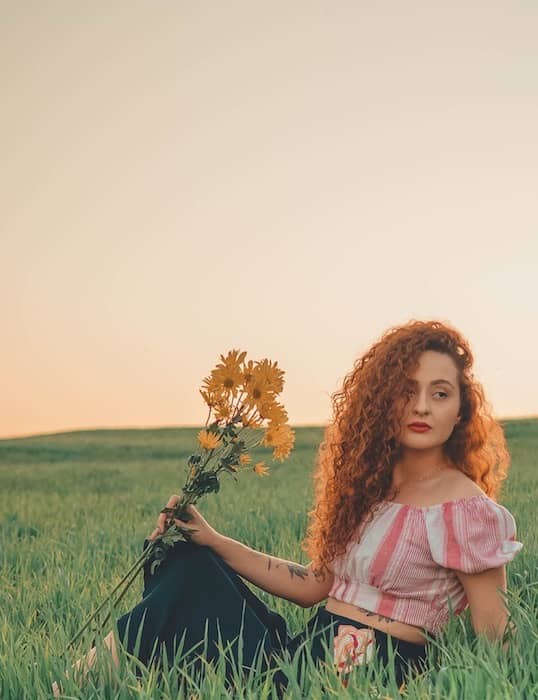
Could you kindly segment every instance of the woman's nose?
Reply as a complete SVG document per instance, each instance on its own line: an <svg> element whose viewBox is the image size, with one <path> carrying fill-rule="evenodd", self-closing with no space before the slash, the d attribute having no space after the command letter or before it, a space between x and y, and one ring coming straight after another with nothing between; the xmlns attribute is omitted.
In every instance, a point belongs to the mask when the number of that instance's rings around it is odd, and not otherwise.
<svg viewBox="0 0 538 700"><path fill-rule="evenodd" d="M422 414L429 412L429 406L428 402L427 393L425 392L423 393L419 393L416 398L415 403L413 408L414 412Z"/></svg>

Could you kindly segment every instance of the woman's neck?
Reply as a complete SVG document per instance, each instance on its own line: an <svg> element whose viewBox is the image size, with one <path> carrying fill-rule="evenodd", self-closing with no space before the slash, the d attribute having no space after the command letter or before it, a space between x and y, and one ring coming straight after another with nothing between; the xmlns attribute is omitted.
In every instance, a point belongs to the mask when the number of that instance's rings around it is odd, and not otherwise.
<svg viewBox="0 0 538 700"><path fill-rule="evenodd" d="M407 450L399 461L395 465L393 471L393 485L398 486L409 482L422 481L430 479L434 479L447 469L454 468L451 462L441 450Z"/></svg>

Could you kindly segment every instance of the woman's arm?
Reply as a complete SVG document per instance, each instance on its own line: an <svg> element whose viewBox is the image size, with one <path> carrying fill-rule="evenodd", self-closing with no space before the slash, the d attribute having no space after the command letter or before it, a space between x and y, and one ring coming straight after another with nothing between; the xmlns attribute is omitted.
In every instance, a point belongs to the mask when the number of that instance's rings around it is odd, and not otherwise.
<svg viewBox="0 0 538 700"><path fill-rule="evenodd" d="M311 565L304 566L259 552L231 538L222 535L211 526L194 506L190 505L187 509L191 519L187 521L175 519L174 522L188 540L201 546L207 546L214 550L227 564L241 576L269 593L287 599L303 607L310 607L326 598L333 582L333 573L327 570L321 575L315 576L311 569ZM169 525L166 514L161 513L157 522L157 526L148 538L152 540L165 531ZM174 507L180 500L180 495L172 495L167 503L168 507Z"/></svg>
<svg viewBox="0 0 538 700"><path fill-rule="evenodd" d="M456 573L463 586L469 604L473 629L476 634L483 634L492 641L502 640L508 620L508 612L499 591L506 593L507 588L506 581L506 572L505 565L474 574L468 574L458 571ZM503 647L506 651L506 643Z"/></svg>
<svg viewBox="0 0 538 700"><path fill-rule="evenodd" d="M303 607L310 607L326 598L333 582L333 574L327 570L324 575L315 576L311 569L311 564L305 566L257 551L231 538L216 533L209 545L234 571L255 585L272 594L289 600Z"/></svg>

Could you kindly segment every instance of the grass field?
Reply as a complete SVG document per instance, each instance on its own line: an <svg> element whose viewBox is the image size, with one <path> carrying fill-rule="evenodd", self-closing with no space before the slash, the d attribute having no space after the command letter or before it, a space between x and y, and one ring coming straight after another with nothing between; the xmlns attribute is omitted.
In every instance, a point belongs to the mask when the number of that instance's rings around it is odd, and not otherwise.
<svg viewBox="0 0 538 700"><path fill-rule="evenodd" d="M159 511L170 494L181 490L187 456L195 449L197 428L182 429L85 431L0 441L0 553L1 559L0 698L18 700L51 697L50 683L87 648L88 636L76 651L62 658L68 641L138 556L143 539L152 531ZM302 688L291 686L287 697L412 698L469 699L538 697L538 603L537 532L538 418L503 422L513 461L500 501L514 514L524 548L508 566L509 606L519 632L506 654L473 634L468 609L459 619L452 619L432 657L430 671L408 684L401 695L395 683L373 664L357 668L346 690L332 670L310 673ZM296 428L296 446L286 463L271 463L268 449L255 449L253 457L267 459L272 475L263 478L244 472L237 483L224 478L221 493L203 498L198 509L217 530L264 552L305 564L309 561L300 548L312 496L312 471L322 428ZM116 678L106 679L105 664L98 660L95 672L82 692L68 682L64 684L64 698L227 698L220 668L209 668L203 678L186 678L174 667L160 682L148 671L137 685L133 662L124 660ZM290 633L297 634L317 609L304 609L250 586L261 599L287 619ZM253 675L235 697L271 698L271 684ZM140 599L141 583L138 579L122 602L120 613L128 611ZM182 677L183 689L179 694L173 681Z"/></svg>

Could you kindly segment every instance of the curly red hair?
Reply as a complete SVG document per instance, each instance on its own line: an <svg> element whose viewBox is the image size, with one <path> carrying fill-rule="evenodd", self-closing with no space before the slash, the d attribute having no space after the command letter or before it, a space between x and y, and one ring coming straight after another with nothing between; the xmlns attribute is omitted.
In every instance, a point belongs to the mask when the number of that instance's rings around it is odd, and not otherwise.
<svg viewBox="0 0 538 700"><path fill-rule="evenodd" d="M405 396L413 372L418 366L419 355L428 349L448 354L458 366L461 402L460 411L461 418L443 447L443 451L453 464L479 485L490 498L497 499L502 481L506 478L510 458L502 426L493 416L482 386L473 376L472 369L474 359L469 344L459 331L443 322L411 320L406 324L390 328L359 358L344 379L342 389L332 395L333 419L326 429L318 451L314 476L315 488L315 506L308 514L310 521L301 547L310 557L314 572L321 572L336 557L345 553L346 547L352 536L357 536L360 524L389 493L392 481L392 470L400 455L400 447L395 437L399 421L399 402L394 398Z"/></svg>

